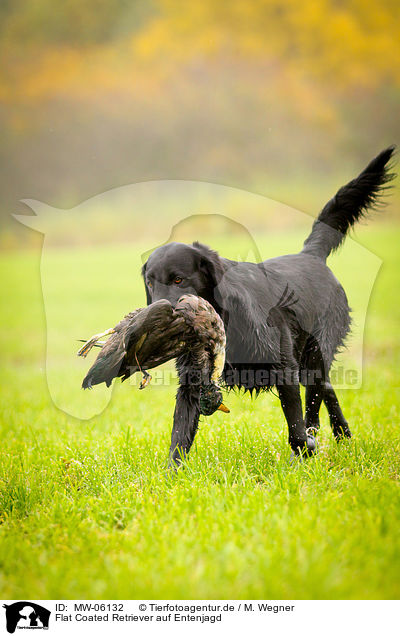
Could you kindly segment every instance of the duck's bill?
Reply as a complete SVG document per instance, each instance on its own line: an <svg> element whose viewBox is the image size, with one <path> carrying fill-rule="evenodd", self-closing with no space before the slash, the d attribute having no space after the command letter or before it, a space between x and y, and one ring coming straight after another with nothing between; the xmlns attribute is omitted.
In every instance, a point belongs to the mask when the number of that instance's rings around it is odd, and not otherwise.
<svg viewBox="0 0 400 636"><path fill-rule="evenodd" d="M230 413L230 409L226 407L222 402L221 404L218 408L217 410L220 410L226 413Z"/></svg>

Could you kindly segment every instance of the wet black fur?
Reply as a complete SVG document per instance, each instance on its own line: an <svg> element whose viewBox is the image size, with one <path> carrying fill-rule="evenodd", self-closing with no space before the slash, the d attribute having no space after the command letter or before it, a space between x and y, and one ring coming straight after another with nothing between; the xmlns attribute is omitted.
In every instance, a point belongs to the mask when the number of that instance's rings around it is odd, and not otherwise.
<svg viewBox="0 0 400 636"><path fill-rule="evenodd" d="M325 263L327 256L339 247L353 225L379 202L379 198L394 175L389 172L388 164L395 149L391 146L374 158L360 175L341 188L325 206L313 225L312 230L300 253L273 258L257 264L237 262L221 257L206 246L196 242L191 245L169 243L155 250L142 269L148 304L165 297L173 304L184 293L192 293L206 298L222 316L226 327L227 343L224 382L227 387L241 387L256 392L276 386L289 427L289 441L295 453L313 453L315 449L314 435L319 426L319 411L322 400L327 407L333 432L337 439L351 434L329 379L329 371L334 357L343 345L350 328L350 310L344 290ZM199 423L198 388L182 385L178 391L170 452L174 461L190 449ZM299 383L306 385L305 417L302 411ZM178 371L186 365L182 359L178 364ZM174 282L177 277L183 280L178 284Z"/></svg>

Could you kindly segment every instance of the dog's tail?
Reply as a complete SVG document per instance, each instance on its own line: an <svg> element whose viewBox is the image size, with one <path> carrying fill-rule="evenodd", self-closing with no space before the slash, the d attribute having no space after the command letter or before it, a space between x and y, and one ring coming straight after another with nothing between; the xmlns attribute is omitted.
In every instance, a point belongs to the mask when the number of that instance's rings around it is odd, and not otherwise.
<svg viewBox="0 0 400 636"><path fill-rule="evenodd" d="M313 225L311 233L305 241L302 252L316 256L325 260L331 252L337 249L344 240L350 228L367 213L369 209L376 207L379 203L380 197L387 188L386 184L394 178L395 174L390 172L391 168L388 164L396 148L392 146L383 151L371 161L359 176L340 188L334 197L324 207Z"/></svg>

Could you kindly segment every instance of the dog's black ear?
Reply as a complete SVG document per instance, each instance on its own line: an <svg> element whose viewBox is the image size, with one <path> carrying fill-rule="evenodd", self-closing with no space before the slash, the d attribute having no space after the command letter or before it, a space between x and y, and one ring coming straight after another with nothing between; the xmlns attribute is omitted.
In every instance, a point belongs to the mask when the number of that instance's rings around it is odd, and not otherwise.
<svg viewBox="0 0 400 636"><path fill-rule="evenodd" d="M207 246L194 241L193 246L197 251L199 258L199 270L203 276L204 288L198 291L200 295L211 303L219 314L222 315L222 308L219 301L219 297L220 295L216 288L217 288L224 274L224 267L218 253L212 250Z"/></svg>
<svg viewBox="0 0 400 636"><path fill-rule="evenodd" d="M147 263L145 263L142 268L141 271L142 276L144 281L146 295L147 305L150 305L152 301L150 291L146 282L146 271Z"/></svg>
<svg viewBox="0 0 400 636"><path fill-rule="evenodd" d="M219 256L217 252L212 250L207 246L198 242L194 242L193 244L200 256L200 261L199 265L201 270L206 274L209 284L214 288L218 285L224 273L224 269Z"/></svg>

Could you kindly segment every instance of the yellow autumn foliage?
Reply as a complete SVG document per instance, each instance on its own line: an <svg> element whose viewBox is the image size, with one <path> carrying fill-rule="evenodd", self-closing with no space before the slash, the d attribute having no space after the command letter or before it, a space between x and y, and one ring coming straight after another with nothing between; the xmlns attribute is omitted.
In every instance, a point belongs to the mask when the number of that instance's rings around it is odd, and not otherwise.
<svg viewBox="0 0 400 636"><path fill-rule="evenodd" d="M42 15L37 9L24 24L24 7L34 6L29 0L3 24L1 46L6 63L0 77L0 99L7 101L40 101L67 94L79 94L79 99L107 91L130 93L144 89L157 92L157 86L183 67L199 64L212 65L216 61L242 65L266 64L280 67L284 75L317 83L339 93L352 86L375 90L380 84L400 86L400 3L392 0L373 2L369 0L259 0L201 1L157 0L138 28L135 22L124 30L112 28L111 9L121 13L118 23L123 22L123 5L115 0L84 1L69 0L65 3L63 21L72 24L62 29L52 14L56 8L47 0L40 0ZM102 16L109 21L109 25L101 23Z"/></svg>

